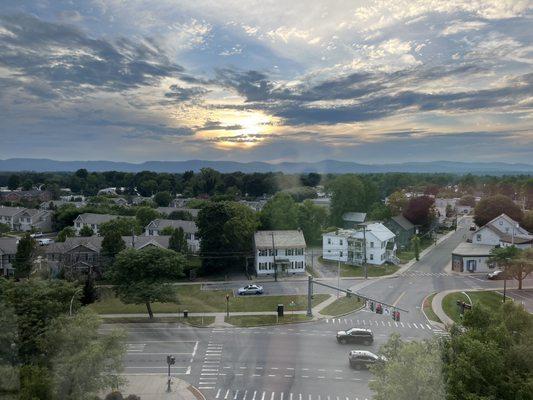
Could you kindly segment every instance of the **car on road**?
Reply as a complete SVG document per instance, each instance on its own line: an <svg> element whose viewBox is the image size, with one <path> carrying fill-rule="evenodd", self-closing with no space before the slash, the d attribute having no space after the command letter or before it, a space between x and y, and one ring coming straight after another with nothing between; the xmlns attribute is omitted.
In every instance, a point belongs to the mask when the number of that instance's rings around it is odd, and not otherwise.
<svg viewBox="0 0 533 400"><path fill-rule="evenodd" d="M338 342L342 344L351 343L361 343L367 345L371 345L374 339L372 331L370 329L356 328L352 328L346 331L338 331L336 337Z"/></svg>
<svg viewBox="0 0 533 400"><path fill-rule="evenodd" d="M502 270L496 270L487 274L487 279L491 280L495 280L504 279L505 277L504 271Z"/></svg>
<svg viewBox="0 0 533 400"><path fill-rule="evenodd" d="M38 238L43 236L43 233L41 232L37 232L30 234L30 237L34 238Z"/></svg>
<svg viewBox="0 0 533 400"><path fill-rule="evenodd" d="M49 238L41 238L37 239L37 241L40 246L45 246L54 243L54 240Z"/></svg>
<svg viewBox="0 0 533 400"><path fill-rule="evenodd" d="M237 292L239 296L240 295L258 295L263 294L263 287L259 285L252 284L239 288Z"/></svg>
<svg viewBox="0 0 533 400"><path fill-rule="evenodd" d="M353 350L349 352L348 356L350 367L357 369L368 368L373 365L380 362L387 362L386 358L383 356L377 355L369 351L359 350Z"/></svg>

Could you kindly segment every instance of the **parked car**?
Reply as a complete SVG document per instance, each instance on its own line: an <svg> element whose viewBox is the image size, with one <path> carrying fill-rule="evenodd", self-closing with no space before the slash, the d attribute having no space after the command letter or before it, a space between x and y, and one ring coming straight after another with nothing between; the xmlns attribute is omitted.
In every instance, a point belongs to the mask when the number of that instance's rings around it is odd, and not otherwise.
<svg viewBox="0 0 533 400"><path fill-rule="evenodd" d="M238 289L237 293L239 294L237 295L258 295L263 294L263 287L259 285L251 284Z"/></svg>
<svg viewBox="0 0 533 400"><path fill-rule="evenodd" d="M504 279L505 277L504 271L502 270L496 270L487 274L487 279L491 280L495 280Z"/></svg>
<svg viewBox="0 0 533 400"><path fill-rule="evenodd" d="M36 240L40 246L43 246L48 245L54 243L54 240L49 238L41 238Z"/></svg>
<svg viewBox="0 0 533 400"><path fill-rule="evenodd" d="M341 331L337 332L337 336L336 337L338 342L342 344L351 343L361 343L367 345L373 344L373 334L370 329L356 328L352 328L346 331Z"/></svg>
<svg viewBox="0 0 533 400"><path fill-rule="evenodd" d="M350 366L355 369L368 368L373 365L379 362L387 362L386 358L383 356L377 355L369 351L359 350L353 350L349 352L348 358Z"/></svg>
<svg viewBox="0 0 533 400"><path fill-rule="evenodd" d="M475 231L477 230L477 226L475 224L471 224L469 228L470 231Z"/></svg>
<svg viewBox="0 0 533 400"><path fill-rule="evenodd" d="M30 234L30 237L35 238L42 237L43 235L43 233L41 232L36 232L32 234Z"/></svg>

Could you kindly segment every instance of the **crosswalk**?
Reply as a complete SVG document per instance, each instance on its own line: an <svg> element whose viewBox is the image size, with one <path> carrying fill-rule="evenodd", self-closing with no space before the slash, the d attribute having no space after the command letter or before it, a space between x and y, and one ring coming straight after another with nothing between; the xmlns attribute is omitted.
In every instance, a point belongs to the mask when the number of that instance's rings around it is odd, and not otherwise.
<svg viewBox="0 0 533 400"><path fill-rule="evenodd" d="M217 400L369 400L365 395L359 396L351 394L347 396L346 395L316 394L279 391L280 392L258 390L243 388L238 389L228 388L216 388L214 398Z"/></svg>
<svg viewBox="0 0 533 400"><path fill-rule="evenodd" d="M378 326L381 327L388 327L423 330L432 331L435 329L430 325L426 323L418 322L387 321L383 320L371 320L351 318L332 318L324 320L327 324L338 325L344 325L354 327L367 327L369 328Z"/></svg>
<svg viewBox="0 0 533 400"><path fill-rule="evenodd" d="M220 375L220 365L223 347L222 344L215 343L210 340L207 346L204 357L204 361L203 361L199 379L199 389L214 389L217 383L218 378Z"/></svg>
<svg viewBox="0 0 533 400"><path fill-rule="evenodd" d="M410 271L399 274L399 276L404 277L414 277L412 278L421 277L438 277L451 276L450 274L442 272L434 272L436 273L430 272L413 271Z"/></svg>

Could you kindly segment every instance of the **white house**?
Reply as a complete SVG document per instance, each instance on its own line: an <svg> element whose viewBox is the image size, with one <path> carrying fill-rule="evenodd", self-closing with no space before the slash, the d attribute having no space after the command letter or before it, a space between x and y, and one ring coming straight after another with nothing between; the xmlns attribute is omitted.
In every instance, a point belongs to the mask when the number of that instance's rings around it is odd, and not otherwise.
<svg viewBox="0 0 533 400"><path fill-rule="evenodd" d="M258 231L254 234L255 268L257 276L261 276L279 274L288 274L305 273L305 262L306 244L305 239L301 230L275 230L273 231Z"/></svg>
<svg viewBox="0 0 533 400"><path fill-rule="evenodd" d="M366 260L368 264L381 265L386 262L399 263L396 253L395 234L381 223L367 223L364 228L356 229L343 229L323 234L323 259L342 262L357 265L362 265L366 256Z"/></svg>
<svg viewBox="0 0 533 400"><path fill-rule="evenodd" d="M96 235L98 235L100 225L120 217L118 215L100 214L88 213L84 213L79 215L74 221L74 229L79 236L80 231L83 227L87 226L92 229L93 233ZM121 217L124 218L129 218L127 217Z"/></svg>
<svg viewBox="0 0 533 400"><path fill-rule="evenodd" d="M168 227L175 229L182 228L185 234L185 235L190 252L198 252L200 249L200 240L197 234L198 230L196 223L193 221L178 220L162 219L155 219L148 224L145 228L145 236L157 236L161 235L161 230Z"/></svg>
<svg viewBox="0 0 533 400"><path fill-rule="evenodd" d="M489 263L490 253L494 246L483 244L478 244L463 242L458 245L452 252L452 270L458 272L487 272L495 269L495 263Z"/></svg>
<svg viewBox="0 0 533 400"><path fill-rule="evenodd" d="M52 225L52 212L44 210L31 209L19 207L12 207L0 206L0 222L9 226L11 230L18 231L29 231L33 229L40 231L51 231Z"/></svg>
<svg viewBox="0 0 533 400"><path fill-rule="evenodd" d="M523 228L514 220L505 214L501 214L474 232L472 239L472 244L498 246L509 246L514 245L520 248L527 248L532 247L533 241L533 235Z"/></svg>

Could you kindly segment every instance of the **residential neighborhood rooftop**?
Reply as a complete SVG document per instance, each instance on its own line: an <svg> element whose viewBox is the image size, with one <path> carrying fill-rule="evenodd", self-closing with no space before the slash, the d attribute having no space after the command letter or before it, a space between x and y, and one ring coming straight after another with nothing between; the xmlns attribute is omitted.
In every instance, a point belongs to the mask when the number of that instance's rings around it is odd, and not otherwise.
<svg viewBox="0 0 533 400"><path fill-rule="evenodd" d="M265 231L257 231L254 235L254 241L256 248L284 248L305 247L306 245L305 239L302 230L267 230Z"/></svg>

